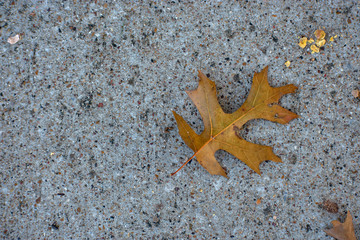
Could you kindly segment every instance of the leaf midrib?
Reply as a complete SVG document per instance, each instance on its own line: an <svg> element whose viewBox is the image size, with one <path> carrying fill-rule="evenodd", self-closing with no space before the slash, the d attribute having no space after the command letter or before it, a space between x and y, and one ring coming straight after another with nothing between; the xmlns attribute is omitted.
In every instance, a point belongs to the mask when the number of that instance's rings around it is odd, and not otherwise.
<svg viewBox="0 0 360 240"><path fill-rule="evenodd" d="M218 136L224 132L234 124L246 116L251 112L259 107L259 106L264 105L265 101L264 102L257 105L256 105L243 114L228 125L222 130L214 136L212 136L213 128L212 124L212 120L210 112L210 108L208 100L208 95L206 91L205 92L206 103L207 107L210 124L210 136L209 140L202 145L194 154L193 157L195 157L202 149L213 141L215 141L217 136ZM260 87L259 87L254 98L252 106L254 104L257 98L257 96L260 90ZM263 77L260 83L262 82L264 78ZM275 94L271 96L271 97L275 95ZM242 107L241 105L240 109Z"/></svg>
<svg viewBox="0 0 360 240"><path fill-rule="evenodd" d="M230 127L238 121L245 117L248 113L254 110L259 106L262 104L259 104L250 109L245 113L238 118L232 122L222 130L213 137L210 134L210 139L206 142L194 153L194 157L206 146L211 143L211 142L216 140L215 138L224 132ZM209 114L210 123L212 123L212 120Z"/></svg>

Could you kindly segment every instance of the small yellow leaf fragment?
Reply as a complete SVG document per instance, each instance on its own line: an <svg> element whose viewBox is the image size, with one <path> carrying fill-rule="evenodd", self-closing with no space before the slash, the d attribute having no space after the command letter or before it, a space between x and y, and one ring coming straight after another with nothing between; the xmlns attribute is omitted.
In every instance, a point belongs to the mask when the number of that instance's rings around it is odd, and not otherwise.
<svg viewBox="0 0 360 240"><path fill-rule="evenodd" d="M337 38L338 36L339 35L335 35L334 38Z"/></svg>
<svg viewBox="0 0 360 240"><path fill-rule="evenodd" d="M310 44L314 42L314 40L315 39L311 38L308 40L308 44L309 42Z"/></svg>
<svg viewBox="0 0 360 240"><path fill-rule="evenodd" d="M318 39L316 42L316 45L319 47L321 47L325 45L326 41L325 39L320 39L322 40Z"/></svg>
<svg viewBox="0 0 360 240"><path fill-rule="evenodd" d="M285 64L286 67L289 67L291 63L290 61L286 61Z"/></svg>
<svg viewBox="0 0 360 240"><path fill-rule="evenodd" d="M301 38L300 37L299 44L298 44L301 48L305 48L307 43L307 38L305 37Z"/></svg>
<svg viewBox="0 0 360 240"><path fill-rule="evenodd" d="M329 41L332 42L334 41L334 37L330 37Z"/></svg>
<svg viewBox="0 0 360 240"><path fill-rule="evenodd" d="M312 53L318 53L319 52L319 48L315 45L312 45L311 47Z"/></svg>
<svg viewBox="0 0 360 240"><path fill-rule="evenodd" d="M17 43L20 39L20 35L18 34L12 37L8 38L7 42L11 44L13 44Z"/></svg>
<svg viewBox="0 0 360 240"><path fill-rule="evenodd" d="M314 33L315 37L320 40L325 38L325 34L326 35L324 31L322 30L316 30Z"/></svg>

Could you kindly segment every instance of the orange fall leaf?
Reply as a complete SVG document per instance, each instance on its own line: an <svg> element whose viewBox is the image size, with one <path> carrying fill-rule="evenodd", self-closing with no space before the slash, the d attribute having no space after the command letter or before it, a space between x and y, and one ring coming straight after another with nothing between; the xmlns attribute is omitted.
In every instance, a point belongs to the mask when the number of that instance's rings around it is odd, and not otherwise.
<svg viewBox="0 0 360 240"><path fill-rule="evenodd" d="M252 143L247 141L240 137L237 133L242 127L247 122L254 119L264 119L278 123L285 124L298 117L298 115L281 107L278 102L281 97L286 94L295 92L297 87L292 84L274 88L269 85L267 76L268 70L268 66L259 73L254 73L253 83L248 97L243 105L237 110L230 114L224 112L217 99L215 83L209 79L200 71L198 75L200 79L198 89L186 92L196 106L200 113L204 123L204 129L201 134L197 134L180 115L173 111L178 127L180 135L186 144L194 151L194 155L185 162L173 175L185 166L189 161L195 157L200 164L211 174L216 175L227 176L224 170L217 161L214 155L217 150L221 149L226 151L235 156L246 164L257 173L260 174L259 164L267 159L276 162L282 162L280 158L274 154L271 147Z"/></svg>
<svg viewBox="0 0 360 240"><path fill-rule="evenodd" d="M349 211L348 210L347 216L344 223L342 223L337 220L332 221L333 228L326 230L323 231L327 232L325 233L337 239L338 240L356 240L354 228L353 224L352 217Z"/></svg>

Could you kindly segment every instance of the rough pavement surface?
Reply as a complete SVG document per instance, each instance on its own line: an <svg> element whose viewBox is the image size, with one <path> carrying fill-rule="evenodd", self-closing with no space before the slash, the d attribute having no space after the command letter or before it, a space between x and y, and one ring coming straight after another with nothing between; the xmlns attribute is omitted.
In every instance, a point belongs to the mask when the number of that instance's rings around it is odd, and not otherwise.
<svg viewBox="0 0 360 240"><path fill-rule="evenodd" d="M357 237L360 237L359 170L359 100L350 93L359 88L359 37L360 5L358 1L259 1L255 3L228 1L191 2L159 1L93 1L3 1L0 5L1 71L0 92L0 237L6 239L174 239L331 239L323 230L331 227L331 220L343 220L348 210L352 213ZM250 142L271 146L284 163L265 162L260 165L261 177L227 152L220 151L215 155L227 172L230 179L210 175L194 160L173 177L168 176L194 153L181 140L171 110L176 110L200 133L203 126L197 110L184 91L198 87L197 69L201 70L216 82L219 102L227 113L240 107L249 92L254 72L258 72L269 64L269 80L272 87L295 83L299 88L297 93L284 96L280 105L302 116L285 126L262 120L248 122L239 134ZM326 44L316 53L311 53L312 42L303 49L298 46L300 37L313 38L316 29L324 29ZM6 41L18 34L20 40L12 45Z"/></svg>

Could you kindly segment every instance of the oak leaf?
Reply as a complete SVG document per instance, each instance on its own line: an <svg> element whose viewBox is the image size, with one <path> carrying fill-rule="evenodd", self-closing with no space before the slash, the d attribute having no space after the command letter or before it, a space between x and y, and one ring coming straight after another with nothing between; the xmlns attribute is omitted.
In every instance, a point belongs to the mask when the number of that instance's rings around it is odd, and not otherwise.
<svg viewBox="0 0 360 240"><path fill-rule="evenodd" d="M356 240L354 228L352 220L352 217L349 211L348 210L347 216L344 223L342 223L336 220L332 221L333 228L326 230L323 231L327 232L325 233L339 240Z"/></svg>
<svg viewBox="0 0 360 240"><path fill-rule="evenodd" d="M254 74L252 87L246 100L242 106L237 110L230 114L224 112L217 100L215 83L209 79L200 71L198 75L200 79L198 89L186 92L195 104L200 113L204 123L204 129L201 134L197 134L186 122L180 115L173 111L179 129L179 133L186 144L195 152L193 156L186 161L173 175L189 162L192 158L196 157L197 161L211 174L216 175L227 176L224 170L217 161L214 155L217 150L221 149L226 151L235 156L246 164L257 173L260 174L259 166L262 161L269 160L276 162L282 162L280 158L274 154L271 147L252 143L245 140L237 134L238 130L247 122L253 119L264 119L278 123L285 124L298 117L298 115L283 108L277 104L279 100L284 94L293 93L298 88L292 84L274 88L269 85L267 76L268 70L268 66L259 73Z"/></svg>

